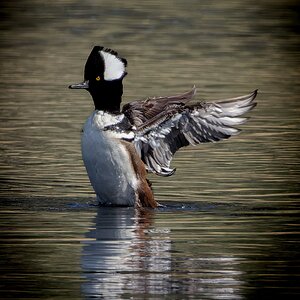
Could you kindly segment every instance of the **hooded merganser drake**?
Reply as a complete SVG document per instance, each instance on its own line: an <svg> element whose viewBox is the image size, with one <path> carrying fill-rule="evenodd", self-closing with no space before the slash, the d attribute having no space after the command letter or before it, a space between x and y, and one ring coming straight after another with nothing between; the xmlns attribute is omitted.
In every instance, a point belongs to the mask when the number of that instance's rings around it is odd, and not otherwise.
<svg viewBox="0 0 300 300"><path fill-rule="evenodd" d="M88 118L83 128L81 143L83 160L91 183L96 193L99 204L106 205L146 207L156 208L158 204L154 198L150 183L146 177L148 171L163 176L170 176L176 171L169 166L175 152L181 147L226 139L241 132L234 127L243 123L248 119L240 116L254 108L256 104L254 100L257 94L257 90L247 95L215 102L201 102L191 105L186 105L196 93L195 87L189 92L179 95L168 97L157 97L134 101L123 106L122 111L120 107L123 91L123 78L128 74L125 70L127 63L126 59L119 57L117 52L96 45L92 50L86 62L84 73L84 79L82 83L70 85L70 89L85 89L89 91L94 101L95 110Z"/></svg>

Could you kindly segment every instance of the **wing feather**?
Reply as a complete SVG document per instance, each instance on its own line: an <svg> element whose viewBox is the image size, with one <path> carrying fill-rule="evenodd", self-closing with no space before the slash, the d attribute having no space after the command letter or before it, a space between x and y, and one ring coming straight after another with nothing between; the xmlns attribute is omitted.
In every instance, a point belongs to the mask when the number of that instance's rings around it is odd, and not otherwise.
<svg viewBox="0 0 300 300"><path fill-rule="evenodd" d="M201 102L191 106L179 105L167 106L163 112L158 113L151 119L146 119L146 122L137 128L135 138L133 142L137 150L149 171L164 176L168 176L173 174L175 170L169 167L174 153L180 148L186 146L209 142L214 142L229 138L230 136L237 135L241 130L234 127L236 126L245 123L247 118L241 116L257 106L254 100L257 94L257 89L254 92L248 95L216 102Z"/></svg>
<svg viewBox="0 0 300 300"><path fill-rule="evenodd" d="M165 109L172 107L170 106L176 107L176 106L180 107L184 105L189 102L196 93L196 87L194 86L191 90L185 93L178 95L166 97L158 97L148 98L144 100L137 100L124 105L122 111L125 115L131 122L135 127L145 126L145 123L165 111Z"/></svg>

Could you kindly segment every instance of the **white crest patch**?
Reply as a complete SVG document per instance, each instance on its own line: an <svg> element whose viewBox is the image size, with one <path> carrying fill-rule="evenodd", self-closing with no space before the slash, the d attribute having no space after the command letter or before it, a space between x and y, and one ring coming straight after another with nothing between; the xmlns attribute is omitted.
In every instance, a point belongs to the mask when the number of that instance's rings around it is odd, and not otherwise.
<svg viewBox="0 0 300 300"><path fill-rule="evenodd" d="M108 52L103 51L99 51L104 61L105 70L104 73L104 79L108 81L119 79L124 75L125 71L125 66L121 59L117 57L113 54Z"/></svg>

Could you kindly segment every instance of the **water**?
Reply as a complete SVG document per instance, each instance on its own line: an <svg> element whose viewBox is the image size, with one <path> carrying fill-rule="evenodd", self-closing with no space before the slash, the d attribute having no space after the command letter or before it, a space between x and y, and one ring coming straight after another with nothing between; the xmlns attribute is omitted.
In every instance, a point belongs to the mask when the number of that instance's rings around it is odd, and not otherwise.
<svg viewBox="0 0 300 300"><path fill-rule="evenodd" d="M277 295L295 297L299 294L299 124L299 27L296 1L261 1L255 5L250 1L148 1L144 4L137 1L52 1L46 4L28 1L1 1L0 47L1 69L0 133L1 147L0 227L1 298L86 299L92 298L115 299L257 299ZM258 103L241 135L225 142L184 149L177 153L172 163L177 169L176 175L168 178L149 176L153 183L156 199L167 207L141 213L131 208L104 209L94 206L94 196L81 161L80 146L80 131L83 123L93 108L88 93L66 89L69 84L82 80L82 71L87 56L95 43L118 50L129 62L128 75L124 81L125 89L124 102L151 96L178 94L187 90L195 84L198 88L197 100L210 100L241 95L259 88Z"/></svg>

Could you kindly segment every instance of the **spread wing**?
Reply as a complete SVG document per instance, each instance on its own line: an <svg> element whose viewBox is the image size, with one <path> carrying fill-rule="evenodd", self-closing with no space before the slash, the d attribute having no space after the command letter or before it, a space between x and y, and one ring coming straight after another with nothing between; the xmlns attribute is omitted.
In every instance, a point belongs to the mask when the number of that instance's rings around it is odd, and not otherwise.
<svg viewBox="0 0 300 300"><path fill-rule="evenodd" d="M203 102L190 106L180 105L176 103L165 107L163 111L157 114L151 119L140 117L140 120L146 120L145 123L139 126L136 131L135 137L133 142L137 151L149 170L148 171L164 176L168 176L173 174L175 170L170 168L170 164L174 153L180 148L186 146L209 142L214 142L226 139L233 135L236 135L241 131L234 126L242 124L248 119L241 116L257 106L254 100L257 94L257 89L254 92L248 95L216 102Z"/></svg>
<svg viewBox="0 0 300 300"><path fill-rule="evenodd" d="M134 126L138 127L142 126L147 122L155 117L162 112L168 107L173 105L174 106L180 106L184 105L191 100L196 93L196 89L194 85L191 91L178 95L166 97L158 97L148 98L144 100L139 100L128 103L123 106L122 111L125 115L131 122Z"/></svg>

